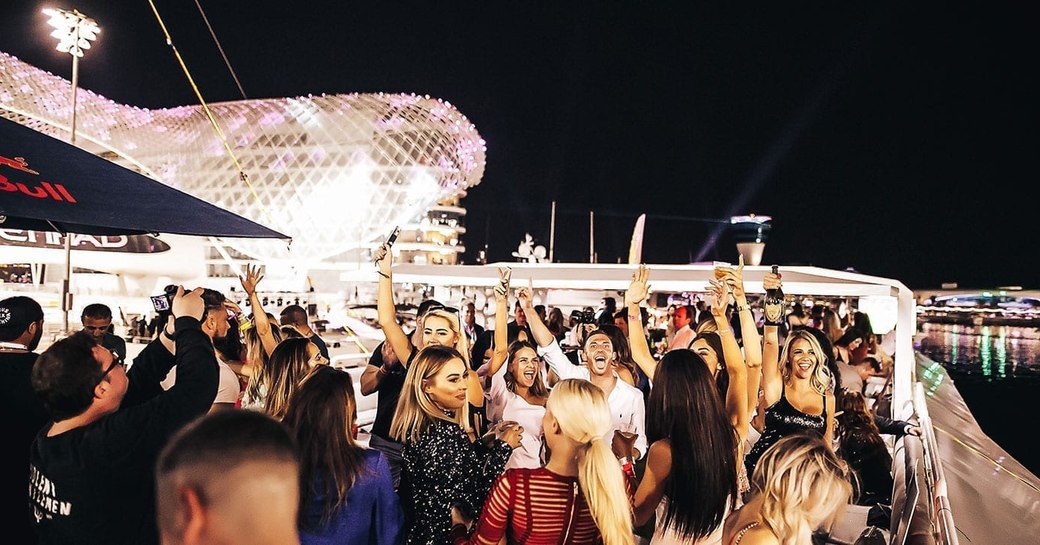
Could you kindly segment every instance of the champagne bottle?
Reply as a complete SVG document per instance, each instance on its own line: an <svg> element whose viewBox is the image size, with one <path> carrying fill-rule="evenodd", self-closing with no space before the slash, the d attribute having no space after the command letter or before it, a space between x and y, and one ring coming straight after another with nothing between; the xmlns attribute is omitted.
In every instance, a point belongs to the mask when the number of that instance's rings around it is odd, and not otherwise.
<svg viewBox="0 0 1040 545"><path fill-rule="evenodd" d="M784 295L780 287L766 290L765 297L763 301L763 305L765 324L778 326L782 324L785 317L785 306ZM772 265L772 274L779 274L777 265Z"/></svg>

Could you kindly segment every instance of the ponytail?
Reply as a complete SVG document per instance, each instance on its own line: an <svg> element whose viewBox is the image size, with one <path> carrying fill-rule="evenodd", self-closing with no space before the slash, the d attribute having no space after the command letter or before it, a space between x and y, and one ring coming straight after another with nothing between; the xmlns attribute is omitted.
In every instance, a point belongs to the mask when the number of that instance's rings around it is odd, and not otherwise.
<svg viewBox="0 0 1040 545"><path fill-rule="evenodd" d="M603 539L604 545L633 545L632 520L632 509L621 469L609 446L605 444L604 436L612 430L611 414L603 391L588 381L579 379L560 380L553 388L547 402L547 410L552 413L566 436L580 444L578 451L578 480L591 513Z"/></svg>
<svg viewBox="0 0 1040 545"><path fill-rule="evenodd" d="M597 436L586 443L584 448L579 450L578 461L579 469L578 478L591 513L602 536L604 545L633 545L632 508L624 482L624 477L617 459L601 437Z"/></svg>

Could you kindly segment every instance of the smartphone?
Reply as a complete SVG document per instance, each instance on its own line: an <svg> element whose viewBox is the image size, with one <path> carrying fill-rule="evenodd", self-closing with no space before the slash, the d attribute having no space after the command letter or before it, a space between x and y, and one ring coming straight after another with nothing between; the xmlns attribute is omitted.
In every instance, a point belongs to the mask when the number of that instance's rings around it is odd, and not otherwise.
<svg viewBox="0 0 1040 545"><path fill-rule="evenodd" d="M400 233L400 226L396 226L389 236L386 241L386 245L391 246L395 243Z"/></svg>
<svg viewBox="0 0 1040 545"><path fill-rule="evenodd" d="M170 304L169 300L165 294L161 295L150 296L154 309L158 312L168 311L170 308Z"/></svg>

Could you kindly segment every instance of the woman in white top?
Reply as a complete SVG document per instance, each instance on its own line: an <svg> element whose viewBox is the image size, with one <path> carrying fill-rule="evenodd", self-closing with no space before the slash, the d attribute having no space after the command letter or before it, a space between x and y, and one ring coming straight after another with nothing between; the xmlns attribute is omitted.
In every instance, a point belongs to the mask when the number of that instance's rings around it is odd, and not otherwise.
<svg viewBox="0 0 1040 545"><path fill-rule="evenodd" d="M494 352L489 364L490 387L488 391L488 417L491 422L513 421L519 424L524 431L519 448L515 448L505 468L529 468L536 469L542 466L542 423L549 391L545 384L544 368L533 344L525 340L514 341L506 350L499 349L507 344L507 309L508 275L503 273L495 292L496 302ZM529 288L521 288L517 296L528 302L531 296Z"/></svg>

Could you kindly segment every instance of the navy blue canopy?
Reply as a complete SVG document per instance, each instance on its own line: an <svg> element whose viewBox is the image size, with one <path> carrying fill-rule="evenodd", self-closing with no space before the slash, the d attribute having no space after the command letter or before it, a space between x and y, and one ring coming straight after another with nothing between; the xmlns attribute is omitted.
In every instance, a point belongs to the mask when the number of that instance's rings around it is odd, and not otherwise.
<svg viewBox="0 0 1040 545"><path fill-rule="evenodd" d="M14 229L102 235L159 233L240 238L291 238L285 235L62 141L7 119L0 118L0 229Z"/></svg>

